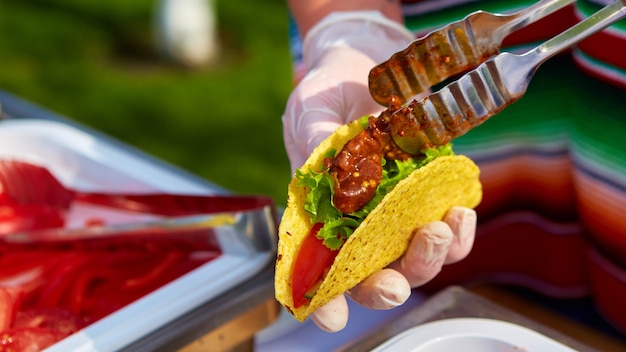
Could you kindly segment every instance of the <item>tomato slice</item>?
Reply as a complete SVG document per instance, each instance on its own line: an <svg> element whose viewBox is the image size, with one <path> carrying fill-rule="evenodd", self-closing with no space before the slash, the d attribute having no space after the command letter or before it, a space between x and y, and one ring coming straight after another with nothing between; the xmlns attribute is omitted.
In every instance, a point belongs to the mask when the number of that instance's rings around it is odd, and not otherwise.
<svg viewBox="0 0 626 352"><path fill-rule="evenodd" d="M55 307L34 308L18 312L18 313L12 325L13 329L26 328L40 328L58 332L63 335L67 336L85 327L88 323L87 321L78 315L68 310Z"/></svg>
<svg viewBox="0 0 626 352"><path fill-rule="evenodd" d="M306 296L307 292L314 288L323 278L327 270L332 264L339 250L332 250L323 244L323 241L317 238L316 235L322 227L323 223L318 223L314 225L309 234L305 239L296 258L292 279L292 296L295 309L307 303L309 300Z"/></svg>
<svg viewBox="0 0 626 352"><path fill-rule="evenodd" d="M15 311L14 307L13 300L9 292L5 288L0 287L0 332L1 332L9 328L12 322Z"/></svg>
<svg viewBox="0 0 626 352"><path fill-rule="evenodd" d="M59 331L44 328L30 327L23 328L17 328L4 331L0 336L0 352L14 352L41 351L66 337L67 335Z"/></svg>

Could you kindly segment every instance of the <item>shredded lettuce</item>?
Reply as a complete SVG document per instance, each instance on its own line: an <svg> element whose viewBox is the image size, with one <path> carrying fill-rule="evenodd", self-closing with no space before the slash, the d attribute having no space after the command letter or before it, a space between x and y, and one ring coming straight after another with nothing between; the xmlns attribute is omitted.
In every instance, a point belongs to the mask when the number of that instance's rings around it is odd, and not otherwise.
<svg viewBox="0 0 626 352"><path fill-rule="evenodd" d="M295 171L299 186L309 189L305 202L305 211L310 215L311 223L325 223L317 235L327 247L334 250L339 249L345 241L362 222L366 217L398 183L413 171L427 164L439 156L448 155L454 155L451 143L443 146L427 149L423 156L409 159L405 161L382 159L383 169L383 177L372 200L361 209L349 214L345 214L336 209L332 203L334 192L334 181L327 169L316 171L303 172L299 169ZM332 149L327 152L326 156L334 156L336 150Z"/></svg>

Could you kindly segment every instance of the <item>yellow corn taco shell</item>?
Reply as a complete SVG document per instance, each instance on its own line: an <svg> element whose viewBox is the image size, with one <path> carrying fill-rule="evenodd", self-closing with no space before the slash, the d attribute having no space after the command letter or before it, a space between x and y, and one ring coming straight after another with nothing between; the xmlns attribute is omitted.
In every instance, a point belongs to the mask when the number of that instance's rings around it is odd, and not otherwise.
<svg viewBox="0 0 626 352"><path fill-rule="evenodd" d="M309 304L293 309L291 282L293 268L300 246L312 227L308 214L303 210L307 190L297 186L297 178L292 179L288 189L288 202L279 227L279 239L275 278L275 291L276 299L293 314L296 319L303 321L315 310L358 284L372 274L386 266L401 256L406 250L414 232L426 223L442 219L447 211L454 206L476 207L482 198L482 189L479 179L479 168L466 156L441 156L412 173L395 187L367 217L343 245L327 275ZM310 168L319 170L326 151L330 148L340 150L343 145L362 130L360 123L356 121L340 128L317 147L304 165L303 170Z"/></svg>

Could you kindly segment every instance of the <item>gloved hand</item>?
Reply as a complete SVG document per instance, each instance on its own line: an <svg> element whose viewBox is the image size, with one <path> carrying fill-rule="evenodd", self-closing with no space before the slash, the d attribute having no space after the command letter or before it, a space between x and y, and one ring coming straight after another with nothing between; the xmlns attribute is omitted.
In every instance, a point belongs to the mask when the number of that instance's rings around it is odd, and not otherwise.
<svg viewBox="0 0 626 352"><path fill-rule="evenodd" d="M466 257L472 247L475 235L476 223L476 212L472 209L461 207L453 207L446 215L443 220L425 224L414 236L405 254L386 268L379 271L369 277L346 294L355 302L369 309L390 309L401 305L409 298L412 287L417 287L433 279L440 271L443 265L455 263ZM348 308L346 298L342 295L313 312L311 316L312 321L324 331L335 332L344 328L348 320Z"/></svg>
<svg viewBox="0 0 626 352"><path fill-rule="evenodd" d="M378 12L370 11L332 13L308 31L303 44L304 61L309 71L291 94L283 118L284 141L291 164L292 173L303 164L316 146L341 125L365 115L376 115L384 109L371 98L368 89L367 77L370 69L404 48L414 39L413 35L400 24L386 18ZM347 293L356 302L370 309L389 309L402 304L408 299L412 288L431 280L441 269L442 265L460 260L468 254L472 246L475 232L476 213L471 209L457 207L449 211L444 220L425 225L413 239L406 254L388 268L381 270ZM312 313L311 319L322 329L328 331L339 331L347 324L348 309L345 297L341 296Z"/></svg>
<svg viewBox="0 0 626 352"><path fill-rule="evenodd" d="M367 81L369 70L377 64L383 62L392 54L406 47L415 37L399 23L387 19L377 11L360 11L358 12L335 12L321 21L308 32L303 43L303 56L307 71L306 75L294 90L289 98L283 120L283 127L285 144L291 163L292 171L301 166L316 146L339 126L365 115L378 113L384 109L370 97Z"/></svg>

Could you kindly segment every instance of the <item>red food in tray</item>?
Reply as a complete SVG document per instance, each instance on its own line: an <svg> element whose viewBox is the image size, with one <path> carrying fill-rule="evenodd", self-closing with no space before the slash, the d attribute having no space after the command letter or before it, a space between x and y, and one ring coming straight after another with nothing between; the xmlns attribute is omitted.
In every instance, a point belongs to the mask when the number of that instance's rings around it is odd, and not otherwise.
<svg viewBox="0 0 626 352"><path fill-rule="evenodd" d="M4 187L0 194L0 351L39 350L51 345L194 269L222 255L222 250L212 226L174 226L172 222L164 226L155 226L161 221L208 214L233 212L263 206L268 200L256 197L202 196L160 194L136 195L83 194L69 190L65 192L43 192L28 201L16 201L17 197ZM151 219L145 223L137 222L131 227L117 224L109 226L106 211L94 216L89 212L98 207L110 208L118 212L126 212L126 220L137 214L136 219ZM85 227L68 228L70 212L87 216L77 221ZM37 171L46 171L40 167L21 162L21 166ZM66 196L71 191L73 198L68 202L56 202L57 198Z"/></svg>

